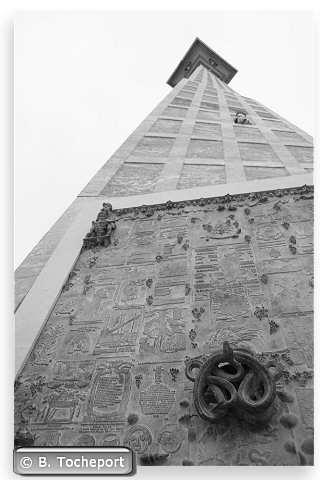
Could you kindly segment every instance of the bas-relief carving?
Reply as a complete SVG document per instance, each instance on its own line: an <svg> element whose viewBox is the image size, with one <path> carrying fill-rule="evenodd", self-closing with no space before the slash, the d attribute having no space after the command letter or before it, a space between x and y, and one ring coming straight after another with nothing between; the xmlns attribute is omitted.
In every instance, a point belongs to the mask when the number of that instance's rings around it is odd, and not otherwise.
<svg viewBox="0 0 320 480"><path fill-rule="evenodd" d="M161 365L156 365L152 373L149 369L147 370L148 374L154 373L154 378L153 383L150 383L146 388L142 389L139 395L139 403L142 414L147 415L152 415L156 417L160 415L167 415L175 405L176 397L176 393L174 389L169 387L164 381L165 368Z"/></svg>
<svg viewBox="0 0 320 480"><path fill-rule="evenodd" d="M137 340L138 330L142 317L142 311L138 309L118 309L115 311L110 311L107 315L105 325L99 336L98 340L95 346L93 354L98 355L122 352L134 352Z"/></svg>
<svg viewBox="0 0 320 480"><path fill-rule="evenodd" d="M289 313L311 311L313 310L313 293L308 283L308 279L306 275L293 275L289 273L281 273L272 275L270 289L271 287L273 293L271 297L271 301L274 312L277 315L281 315Z"/></svg>
<svg viewBox="0 0 320 480"><path fill-rule="evenodd" d="M145 313L144 320L144 328L139 341L139 349L140 353L148 353L152 354L176 352L186 350L186 339L185 328L186 322L184 319L184 310L179 308L173 308L171 309L153 310Z"/></svg>
<svg viewBox="0 0 320 480"><path fill-rule="evenodd" d="M266 343L265 338L265 333L259 329L246 326L247 327L231 327L219 328L210 333L203 346L204 352L208 352L213 351L218 348L224 341L228 341L232 347L239 347L248 348L254 351L262 351Z"/></svg>
<svg viewBox="0 0 320 480"><path fill-rule="evenodd" d="M312 198L308 191L297 191L291 194L227 198L220 202L203 200L176 204L172 202L161 208L128 210L115 216L117 226L109 246L83 250L27 363L17 389L16 406L17 436L42 445L73 445L77 444L114 445L127 443L140 455L167 455L165 464L226 465L293 465L300 462L299 455L291 454L284 446L292 437L298 449L312 423L312 337L313 258L312 251ZM257 432L237 420L225 420L226 424L210 426L198 416L193 403L191 382L183 377L185 359L208 355L220 348L223 341L228 341L232 348L244 348L260 354L285 356L284 367L287 371L283 384L293 398L293 403L284 403L279 397L276 410L269 423ZM298 426L288 429L278 419L289 412L295 413L299 419ZM127 420L131 412L139 417L134 425ZM296 254L291 253L289 245L296 247ZM273 334L272 322L278 326ZM263 310L265 315L255 314Z"/></svg>
<svg viewBox="0 0 320 480"><path fill-rule="evenodd" d="M295 365L306 365L308 368L313 369L313 336L314 338L313 329L313 318L307 314L306 316L295 318L289 317L281 319L281 324L286 341L287 346L290 350L290 354ZM300 321L302 317L304 321Z"/></svg>
<svg viewBox="0 0 320 480"><path fill-rule="evenodd" d="M69 296L61 298L53 312L54 316L69 318L71 324L89 324L95 322L101 323L102 317L108 306L113 300L117 288L115 284L110 286L92 288L89 293L80 297L70 298Z"/></svg>
<svg viewBox="0 0 320 480"><path fill-rule="evenodd" d="M148 288L146 284L146 280L150 278L154 278L155 272L154 268L150 267L132 266L134 267L126 267L126 268L123 274L123 278L120 285L116 300L115 305L120 306L144 306L146 297Z"/></svg>
<svg viewBox="0 0 320 480"><path fill-rule="evenodd" d="M110 422L116 425L124 423L130 395L132 379L131 373L132 363L126 359L108 359L100 362L95 371L90 394L87 406L86 415L84 419L85 423L97 423Z"/></svg>
<svg viewBox="0 0 320 480"><path fill-rule="evenodd" d="M63 324L58 323L53 325L47 325L42 332L28 360L31 366L49 365L52 361L52 358L56 351L59 344L59 340L63 337L64 329L65 331Z"/></svg>
<svg viewBox="0 0 320 480"><path fill-rule="evenodd" d="M300 410L302 421L306 426L313 427L313 409L314 411L313 389L296 389L296 395Z"/></svg>

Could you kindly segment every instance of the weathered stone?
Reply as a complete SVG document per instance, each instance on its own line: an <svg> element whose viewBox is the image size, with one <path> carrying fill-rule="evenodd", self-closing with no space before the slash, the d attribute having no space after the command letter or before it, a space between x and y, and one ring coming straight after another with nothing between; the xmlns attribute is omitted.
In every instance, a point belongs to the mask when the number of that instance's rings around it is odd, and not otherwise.
<svg viewBox="0 0 320 480"><path fill-rule="evenodd" d="M235 70L212 52L210 58L203 57L209 68L182 62L169 82L181 83L150 115L107 163L83 192L83 203L88 202L87 195L124 196L170 191L154 201L118 198L121 208L111 212L105 205L84 234L86 246L73 261L64 286L47 316L47 320L16 382L15 415L17 443L50 446L128 446L136 452L141 465L293 465L307 462L305 455L311 455L310 429L313 425L313 399L312 248L313 192L310 186L285 189L279 181L276 189L262 180L305 173L299 163L310 164L312 147L284 144L292 140L307 142L307 135L279 120L268 110L230 90L227 84ZM269 379L278 378L282 369L274 367L276 362L282 365L284 374L272 396L270 408L260 425L253 424L251 411L239 416L231 409L212 424L199 417L194 403L194 381L202 362L225 343L230 346L226 364L218 367L230 380L235 368L230 351L245 352ZM26 294L53 251L40 246L18 273L21 300ZM212 379L212 386L203 394L212 411L222 411L221 392ZM232 122L238 106L248 113L252 125L237 125ZM250 381L250 405L259 399L264 389L257 384L259 377ZM182 189L199 187L213 185L205 194L179 196ZM191 360L195 366L188 378L184 375L186 364ZM244 181L257 179L259 187L251 190ZM290 428L294 428L295 441L289 439ZM50 245L56 245L64 226ZM31 281L24 285L24 272ZM233 388L240 389L242 380ZM228 188L219 190L224 182ZM297 248L294 255L289 246Z"/></svg>

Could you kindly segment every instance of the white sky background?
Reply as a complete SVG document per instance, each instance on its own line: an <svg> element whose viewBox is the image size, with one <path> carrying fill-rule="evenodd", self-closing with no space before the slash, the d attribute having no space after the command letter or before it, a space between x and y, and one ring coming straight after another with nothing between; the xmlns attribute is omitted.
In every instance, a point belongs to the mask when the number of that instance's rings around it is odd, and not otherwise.
<svg viewBox="0 0 320 480"><path fill-rule="evenodd" d="M17 267L68 206L96 172L139 124L172 88L165 83L197 36L239 71L229 85L240 94L254 98L312 135L313 131L313 21L311 12L292 11L252 12L191 11L72 12L17 12L15 26L15 266Z"/></svg>

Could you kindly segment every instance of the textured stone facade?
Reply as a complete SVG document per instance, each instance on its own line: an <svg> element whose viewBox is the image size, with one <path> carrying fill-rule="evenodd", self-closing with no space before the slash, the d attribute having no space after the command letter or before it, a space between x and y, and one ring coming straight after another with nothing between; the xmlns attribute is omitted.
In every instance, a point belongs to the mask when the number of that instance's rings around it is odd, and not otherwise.
<svg viewBox="0 0 320 480"><path fill-rule="evenodd" d="M310 189L292 189L291 191L185 202L113 212L110 218L117 225L109 246L83 250L50 316L16 385L16 428L27 422L37 445L106 445L124 444L131 447L139 454L167 454L166 464L180 465L187 461L197 465L298 465L312 458L304 453L303 441L310 436L312 424L313 330L312 310L313 290L313 195ZM226 339L232 347L248 348L262 361L273 359L282 365L284 372L278 383L273 416L266 426L254 428L230 414L213 426L201 419L194 407L193 383L185 377L186 359L212 354Z"/></svg>
<svg viewBox="0 0 320 480"><path fill-rule="evenodd" d="M190 63L183 60L167 82L174 88L119 148L82 191L77 199L18 269L16 275L18 318L20 312L36 311L41 327L16 379L15 424L17 442L27 433L30 444L52 446L99 446L126 445L136 451L140 463L162 462L168 465L305 465L313 462L313 188L308 187L272 190L273 182L286 181L304 175L313 169L312 139L304 132L259 103L232 90L227 83L237 71L198 40L189 51ZM65 249L58 249L61 238L73 253L52 295L39 287L38 276L46 279L50 291L52 267L45 269L53 256L60 265L65 263ZM206 389L198 387L205 363L213 355L222 355L224 366L217 364L205 379ZM39 315L31 301L35 291L46 300L46 311ZM83 248L77 248L78 221L89 225ZM106 202L97 219L88 216L96 201ZM126 208L111 211L109 203L125 196ZM234 122L238 109L247 114L248 123L239 125ZM164 204L146 200L162 192ZM251 410L242 416L242 402L246 398ZM199 201L194 193L206 187L210 188ZM196 365L197 375L191 379L189 365ZM199 47L204 55L203 64L197 64ZM204 408L218 421L205 420ZM267 413L260 413L268 396ZM236 371L242 377L231 383Z"/></svg>
<svg viewBox="0 0 320 480"><path fill-rule="evenodd" d="M137 194L186 188L190 183L185 181L185 172L192 169L187 167L189 158L193 159L224 160L227 165L225 177L218 174L216 182L209 180L206 184L220 183L222 177L226 183L248 179L245 162L250 162L252 167L266 165L271 162L284 167L279 173L286 175L301 174L312 171L313 157L312 139L299 129L264 108L260 104L238 94L202 66L191 77L181 79L174 89L147 118L100 170L79 195L75 205L69 208L59 222L67 227L78 212L77 205L88 197L100 195L116 196ZM54 226L33 252L25 260L16 271L16 309L18 307L62 237L65 231L64 227ZM237 108L236 103L249 114L253 126L235 126L233 122ZM170 165L177 156L182 160L175 163L175 173L159 167L159 163ZM272 136L272 140L283 145L285 150L275 152L271 139L266 137L266 132ZM265 172L262 178L274 178L273 164ZM230 128L234 128L235 136L226 135ZM228 163L234 164L237 157L237 168L228 168ZM294 168L285 169L289 159L290 165L294 162ZM126 166L127 161L133 162L136 166ZM212 142L224 137L222 142ZM202 184L195 180L194 186ZM50 237L50 247L46 240ZM254 141L264 142L258 144Z"/></svg>

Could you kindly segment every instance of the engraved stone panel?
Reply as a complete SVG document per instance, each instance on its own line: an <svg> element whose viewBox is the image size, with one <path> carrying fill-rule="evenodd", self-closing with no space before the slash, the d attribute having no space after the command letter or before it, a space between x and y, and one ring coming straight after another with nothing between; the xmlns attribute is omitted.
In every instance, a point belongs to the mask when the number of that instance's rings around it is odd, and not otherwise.
<svg viewBox="0 0 320 480"><path fill-rule="evenodd" d="M179 424L168 424L160 428L157 439L164 451L168 453L173 453L177 452L180 448L184 439L185 439L185 435L182 428Z"/></svg>
<svg viewBox="0 0 320 480"><path fill-rule="evenodd" d="M174 391L169 389L165 384L158 382L151 385L141 392L140 397L140 404L142 413L146 415L151 415L168 414L174 402L175 398Z"/></svg>
<svg viewBox="0 0 320 480"><path fill-rule="evenodd" d="M141 305L142 307L144 304L147 291L146 279L154 277L154 268L151 266L146 267L140 266L135 266L133 267L127 267L123 274L118 294L117 296L116 305L123 306L130 306L132 307Z"/></svg>
<svg viewBox="0 0 320 480"><path fill-rule="evenodd" d="M95 371L90 395L88 401L85 422L93 421L97 423L102 422L111 422L116 426L125 424L125 415L130 396L131 384L131 373L132 363L126 359L113 359L107 358L99 363Z"/></svg>
<svg viewBox="0 0 320 480"><path fill-rule="evenodd" d="M268 178L275 178L289 175L285 168L283 167L278 168L280 167L275 168L271 167L266 168L262 167L249 167L245 166L244 168L247 181L248 180L254 180Z"/></svg>
<svg viewBox="0 0 320 480"><path fill-rule="evenodd" d="M187 158L203 158L222 159L224 156L223 149L223 145L221 141L214 141L195 139L191 139L189 145L187 153Z"/></svg>
<svg viewBox="0 0 320 480"><path fill-rule="evenodd" d="M169 106L163 111L162 115L165 116L170 116L174 117L183 118L186 116L188 109L184 108L181 108L173 106Z"/></svg>
<svg viewBox="0 0 320 480"><path fill-rule="evenodd" d="M184 89L179 92L179 97L191 99L194 97L194 93L191 92L187 90Z"/></svg>
<svg viewBox="0 0 320 480"><path fill-rule="evenodd" d="M257 161L265 163L272 162L280 162L276 154L273 149L269 145L265 144L249 143L242 142L238 144L242 160L247 161Z"/></svg>
<svg viewBox="0 0 320 480"><path fill-rule="evenodd" d="M254 258L252 250L249 245L240 243L234 243L232 247L224 246L208 246L196 248L194 252L195 277L194 296L197 301L211 298L211 304L213 309L221 312L222 306L221 305L223 301L231 313L233 309L232 316L237 315L236 311L237 297L241 303L243 295L261 295L261 289L256 268L254 262ZM227 230L225 230L225 235L222 235L222 226L219 225L218 231L221 239L228 236ZM245 311L248 316L248 302L244 299ZM235 298L235 303L231 301L231 297ZM232 238L232 230L228 238Z"/></svg>
<svg viewBox="0 0 320 480"><path fill-rule="evenodd" d="M192 134L193 135L197 135L205 137L212 138L221 137L221 126L220 124L216 124L200 122L195 122L194 128Z"/></svg>
<svg viewBox="0 0 320 480"><path fill-rule="evenodd" d="M237 99L231 100L232 99L227 99L227 104L232 107L233 106L241 109L242 107L243 109L243 106Z"/></svg>
<svg viewBox="0 0 320 480"><path fill-rule="evenodd" d="M207 86L204 91L205 96L206 95L217 96L217 90L208 86Z"/></svg>
<svg viewBox="0 0 320 480"><path fill-rule="evenodd" d="M142 311L138 309L118 309L114 311L110 311L107 315L106 322L104 328L101 332L94 350L93 354L96 355L124 352L134 352L137 340L138 330L142 316Z"/></svg>
<svg viewBox="0 0 320 480"><path fill-rule="evenodd" d="M297 389L296 392L298 402L300 410L303 423L308 426L313 426L313 412L314 408L313 403L313 390L309 389Z"/></svg>
<svg viewBox="0 0 320 480"><path fill-rule="evenodd" d="M83 361L57 361L54 365L52 373L53 373L53 379L62 381L69 382L73 381L78 382L91 379L95 365L95 361L90 361L87 360Z"/></svg>
<svg viewBox="0 0 320 480"><path fill-rule="evenodd" d="M273 248L279 248L286 245L286 240L284 230L279 223L270 221L272 222L262 224L258 226L255 230L255 235L257 243L258 249Z"/></svg>
<svg viewBox="0 0 320 480"><path fill-rule="evenodd" d="M177 277L179 278L174 278L158 280L155 284L154 297L153 303L155 306L178 305L183 305L185 302L185 288L186 282L184 279Z"/></svg>
<svg viewBox="0 0 320 480"><path fill-rule="evenodd" d="M202 101L200 104L200 108L205 109L217 111L219 111L219 107L218 103L214 103Z"/></svg>
<svg viewBox="0 0 320 480"><path fill-rule="evenodd" d="M240 110L247 115L248 115L248 114L247 110L243 107L240 108L238 105L238 107L229 105L228 108L229 111L232 117L236 115L236 113Z"/></svg>
<svg viewBox="0 0 320 480"><path fill-rule="evenodd" d="M290 146L289 146L285 146L289 151L296 159L298 161L304 164L312 164L313 162L313 148L311 147Z"/></svg>
<svg viewBox="0 0 320 480"><path fill-rule="evenodd" d="M96 263L97 267L119 267L124 265L127 257L129 253L129 249L124 249L119 251L109 249L111 250L106 250L103 254L98 256ZM121 270L112 270L111 276L114 280L112 281L117 282L121 275ZM100 271L93 274L97 277L104 272ZM109 277L109 269L106 274L105 281L107 281ZM104 282L104 280L98 280L97 284Z"/></svg>
<svg viewBox="0 0 320 480"><path fill-rule="evenodd" d="M265 139L260 130L256 128L251 128L247 126L243 125L243 126L238 125L234 125L234 130L237 138L242 139L242 138L250 140L256 140L254 139L265 141Z"/></svg>
<svg viewBox="0 0 320 480"><path fill-rule="evenodd" d="M153 190L155 185L161 174L163 168L163 164L126 164L121 166L103 190L101 194L109 196L123 196L136 195L142 193L151 193Z"/></svg>
<svg viewBox="0 0 320 480"><path fill-rule="evenodd" d="M178 352L186 349L186 339L184 314L184 310L180 308L169 308L171 309L154 310L146 312L144 320L144 329L140 341L140 353L148 353L152 354Z"/></svg>
<svg viewBox="0 0 320 480"><path fill-rule="evenodd" d="M212 95L206 94L208 95L203 95L202 100L204 102L214 103L214 104L218 103L218 96L216 95Z"/></svg>
<svg viewBox="0 0 320 480"><path fill-rule="evenodd" d="M284 315L296 312L309 312L313 310L313 294L308 284L309 280L307 276L301 275L295 275L285 272L283 273L273 274L270 279L270 287L272 288L273 294L271 299L273 310L277 315Z"/></svg>
<svg viewBox="0 0 320 480"><path fill-rule="evenodd" d="M172 101L172 105L177 105L188 106L186 107L190 106L191 102L191 99L188 99L179 97L175 97Z"/></svg>
<svg viewBox="0 0 320 480"><path fill-rule="evenodd" d="M218 112L211 112L207 110L199 110L197 118L203 120L208 120L213 121L220 120L220 113Z"/></svg>
<svg viewBox="0 0 320 480"><path fill-rule="evenodd" d="M132 153L133 155L142 156L146 155L147 156L163 157L168 156L174 143L174 138L158 137L144 137L138 144Z"/></svg>
<svg viewBox="0 0 320 480"><path fill-rule="evenodd" d="M192 86L193 85L189 85L188 83L182 88L186 91L189 91L195 93L197 90L197 88Z"/></svg>
<svg viewBox="0 0 320 480"><path fill-rule="evenodd" d="M205 466L215 465L216 466L238 466L242 465L246 466L291 465L297 465L296 455L285 453L284 445L288 437L288 430L276 422L272 419L264 430L251 426L239 419L226 417L220 424L204 425L198 435L197 464Z"/></svg>
<svg viewBox="0 0 320 480"><path fill-rule="evenodd" d="M174 120L161 119L157 119L155 123L153 125L150 130L150 132L159 133L166 133L175 134L179 133L182 123L182 121Z"/></svg>
<svg viewBox="0 0 320 480"><path fill-rule="evenodd" d="M282 130L284 131L278 130L272 130L273 133L282 141L288 143L307 143L303 137L297 133L296 132L288 131Z"/></svg>
<svg viewBox="0 0 320 480"><path fill-rule="evenodd" d="M313 370L314 366L313 341L313 318L307 315L302 317L288 317L281 320L281 324L286 340L287 347L289 348L291 357L296 365L302 365Z"/></svg>
<svg viewBox="0 0 320 480"><path fill-rule="evenodd" d="M109 218L117 224L109 245L83 249L15 385L15 436L37 446L101 446L126 445L137 452L138 460L153 464L160 458L168 465L180 465L192 462L196 465L294 465L302 463L300 456L289 453L293 442L299 450L305 438L313 434L313 229L313 190L307 186L287 190L195 200L112 211ZM191 358L198 364L222 347L226 341L234 348L249 350L261 361L281 362L285 373L276 383L276 397L269 422L262 425L252 424L237 411L237 405L214 425L201 418L195 404L194 383L185 376L185 363ZM221 409L211 389L202 393L215 409ZM226 359L222 367L229 374L233 372ZM313 457L305 455L309 464ZM261 388L256 396L264 395Z"/></svg>
<svg viewBox="0 0 320 480"><path fill-rule="evenodd" d="M270 128L275 128L273 127L280 129L285 128L289 128L285 123L279 120L268 119L264 119L263 121L264 125Z"/></svg>
<svg viewBox="0 0 320 480"><path fill-rule="evenodd" d="M277 117L271 113L265 110L264 111L260 110L256 110L256 114L261 117L271 119L277 119Z"/></svg>
<svg viewBox="0 0 320 480"><path fill-rule="evenodd" d="M198 82L190 80L186 83L186 85L190 85L193 86L198 87L199 83L198 85Z"/></svg>
<svg viewBox="0 0 320 480"><path fill-rule="evenodd" d="M143 454L147 451L149 447L152 442L152 435L148 428L142 425L135 425L128 430L125 435L124 440L124 446L128 447L135 451L138 454Z"/></svg>
<svg viewBox="0 0 320 480"><path fill-rule="evenodd" d="M189 165L183 165L183 166L177 187L177 189L191 188L199 186L213 185L226 183L225 167L213 165L214 166L202 165Z"/></svg>

